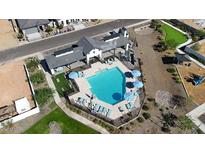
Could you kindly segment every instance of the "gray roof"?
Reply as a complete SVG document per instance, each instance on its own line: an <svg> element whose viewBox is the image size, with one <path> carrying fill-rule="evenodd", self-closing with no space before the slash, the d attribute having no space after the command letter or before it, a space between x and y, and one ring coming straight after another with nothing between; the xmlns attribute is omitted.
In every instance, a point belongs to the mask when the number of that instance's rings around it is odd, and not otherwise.
<svg viewBox="0 0 205 154"><path fill-rule="evenodd" d="M124 46L129 42L128 38L121 35L117 39L106 42L103 40L97 40L92 38L86 37L81 38L79 42L77 43L78 47L72 48L73 47L69 48L58 51L53 54L48 56L45 58L49 69L57 68L58 67L68 65L80 60L85 59L86 55L93 49L99 49L103 51L101 52L104 52L117 48ZM56 55L60 55L64 53L72 51L73 48L73 52L73 53L56 57Z"/></svg>
<svg viewBox="0 0 205 154"><path fill-rule="evenodd" d="M37 28L35 26L34 28L30 28L25 30L25 34L27 35L35 33L39 33Z"/></svg>
<svg viewBox="0 0 205 154"><path fill-rule="evenodd" d="M89 53L92 49L99 49L100 48L100 44L103 42L100 43L96 40L92 38L88 37L85 37L81 38L79 42L78 41L77 45L83 47L83 52L85 55Z"/></svg>
<svg viewBox="0 0 205 154"><path fill-rule="evenodd" d="M83 47L83 52L85 55L89 53L92 49L100 49L104 52L111 50L115 48L118 48L127 44L128 42L128 38L124 37L121 35L120 34L119 38L108 42L106 42L103 40L97 40L92 38L86 37L81 38L79 42L77 43L79 47L80 46Z"/></svg>
<svg viewBox="0 0 205 154"><path fill-rule="evenodd" d="M192 61L189 59L188 58L186 54L178 54L180 53L176 54L176 57L178 61L182 62L186 61L185 62L187 61L188 62Z"/></svg>
<svg viewBox="0 0 205 154"><path fill-rule="evenodd" d="M73 48L73 53L70 53L70 54L58 57L57 57L54 55L53 54L46 57L45 58L47 64L49 68L49 69L53 69L59 67L71 64L77 61L84 59L86 57L83 55L82 48L80 47L75 47L77 48Z"/></svg>
<svg viewBox="0 0 205 154"><path fill-rule="evenodd" d="M50 21L47 19L16 19L17 25L18 25L20 29L26 29L35 27L43 25L49 24Z"/></svg>
<svg viewBox="0 0 205 154"><path fill-rule="evenodd" d="M120 36L122 34L118 33L115 33L111 35L108 35L104 37L103 38L104 41L112 39Z"/></svg>

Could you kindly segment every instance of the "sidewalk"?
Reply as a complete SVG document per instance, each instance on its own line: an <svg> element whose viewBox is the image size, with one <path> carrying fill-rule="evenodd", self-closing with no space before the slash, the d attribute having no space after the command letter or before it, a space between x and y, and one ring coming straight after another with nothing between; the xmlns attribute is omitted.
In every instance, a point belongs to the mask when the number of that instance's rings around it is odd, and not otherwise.
<svg viewBox="0 0 205 154"><path fill-rule="evenodd" d="M203 104L199 106L190 112L185 115L190 118L196 125L197 126L205 133L205 124L199 120L199 117L203 114L205 113L205 104Z"/></svg>
<svg viewBox="0 0 205 154"><path fill-rule="evenodd" d="M51 76L48 72L44 72L46 77L46 79L50 88L51 88L55 91L53 95L55 101L58 106L70 117L90 127L94 129L103 134L109 134L109 132L104 128L102 128L102 127L87 119L73 112L68 108L66 106L61 100L61 99L58 94L56 90L55 86L51 78Z"/></svg>

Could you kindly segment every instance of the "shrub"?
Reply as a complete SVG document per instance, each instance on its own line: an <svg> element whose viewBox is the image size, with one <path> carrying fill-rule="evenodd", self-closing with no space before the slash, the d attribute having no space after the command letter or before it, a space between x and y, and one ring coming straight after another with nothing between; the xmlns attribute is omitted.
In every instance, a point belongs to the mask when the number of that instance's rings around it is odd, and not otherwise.
<svg viewBox="0 0 205 154"><path fill-rule="evenodd" d="M171 74L174 76L177 77L178 75L176 72Z"/></svg>
<svg viewBox="0 0 205 154"><path fill-rule="evenodd" d="M26 65L29 71L31 72L38 68L39 62L40 61L36 58L29 58L27 62L26 61Z"/></svg>
<svg viewBox="0 0 205 154"><path fill-rule="evenodd" d="M167 50L168 46L167 45L164 41L161 41L157 44L153 45L153 48L155 51L162 52L166 50Z"/></svg>
<svg viewBox="0 0 205 154"><path fill-rule="evenodd" d="M156 102L154 102L154 105L155 107L159 107L159 104Z"/></svg>
<svg viewBox="0 0 205 154"><path fill-rule="evenodd" d="M145 112L142 114L145 119L149 119L151 116L149 113Z"/></svg>
<svg viewBox="0 0 205 154"><path fill-rule="evenodd" d="M53 94L53 90L49 88L42 88L35 90L35 98L37 102L41 105L47 102L49 98L50 99L51 98Z"/></svg>
<svg viewBox="0 0 205 154"><path fill-rule="evenodd" d="M168 112L170 113L162 114L162 118L164 118L162 120L164 125L168 127L168 126L175 127L176 125L175 121L177 120L177 116L172 113Z"/></svg>
<svg viewBox="0 0 205 154"><path fill-rule="evenodd" d="M142 117L138 117L137 120L140 124L141 123L145 121L144 120Z"/></svg>
<svg viewBox="0 0 205 154"><path fill-rule="evenodd" d="M169 127L161 127L161 130L166 133L170 133L170 131Z"/></svg>
<svg viewBox="0 0 205 154"><path fill-rule="evenodd" d="M201 48L200 47L199 43L197 43L195 44L190 48L196 51L197 51Z"/></svg>
<svg viewBox="0 0 205 154"><path fill-rule="evenodd" d="M156 100L153 98L147 98L148 101L153 102Z"/></svg>
<svg viewBox="0 0 205 154"><path fill-rule="evenodd" d="M22 39L23 38L23 34L19 32L17 35L18 40L19 39Z"/></svg>
<svg viewBox="0 0 205 154"><path fill-rule="evenodd" d="M169 68L168 67L167 72L172 73L176 73L176 72L175 68Z"/></svg>
<svg viewBox="0 0 205 154"><path fill-rule="evenodd" d="M162 112L165 110L162 108L160 108L159 111Z"/></svg>
<svg viewBox="0 0 205 154"><path fill-rule="evenodd" d="M38 72L32 75L31 76L30 78L32 83L37 84L43 83L45 81L45 77L43 73L42 72Z"/></svg>
<svg viewBox="0 0 205 154"><path fill-rule="evenodd" d="M148 111L149 109L150 108L146 105L143 105L142 109L145 111Z"/></svg>
<svg viewBox="0 0 205 154"><path fill-rule="evenodd" d="M44 30L48 33L49 33L53 31L53 29L51 26L47 26L46 30Z"/></svg>
<svg viewBox="0 0 205 154"><path fill-rule="evenodd" d="M63 27L63 24L61 24L56 27L59 29L63 29L64 25Z"/></svg>
<svg viewBox="0 0 205 154"><path fill-rule="evenodd" d="M201 132L201 129L197 128L196 131L198 134L204 134L202 130Z"/></svg>

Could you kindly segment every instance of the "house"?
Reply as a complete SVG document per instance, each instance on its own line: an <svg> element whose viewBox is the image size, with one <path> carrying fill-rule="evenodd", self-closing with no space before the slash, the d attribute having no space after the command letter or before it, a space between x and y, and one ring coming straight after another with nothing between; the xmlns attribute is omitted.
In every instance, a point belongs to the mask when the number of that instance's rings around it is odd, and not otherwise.
<svg viewBox="0 0 205 154"><path fill-rule="evenodd" d="M101 62L104 58L103 54L104 55L105 53L115 49L123 47L127 51L129 47L129 43L127 31L124 28L123 32L122 30L118 31L118 34L114 34L114 33L108 36L103 38L102 40L98 40L93 38L87 37L83 37L79 40L75 46L71 47L55 52L52 54L45 57L45 60L49 70L51 74L54 74L59 71L62 71L64 67L72 68L72 65L81 65L85 64L89 65L90 64L90 60L94 58L98 58Z"/></svg>
<svg viewBox="0 0 205 154"><path fill-rule="evenodd" d="M46 19L16 19L16 23L19 29L27 39L28 41L32 41L37 40L41 38L42 38L40 32L39 34L40 30L44 30L47 25L51 24L50 20Z"/></svg>

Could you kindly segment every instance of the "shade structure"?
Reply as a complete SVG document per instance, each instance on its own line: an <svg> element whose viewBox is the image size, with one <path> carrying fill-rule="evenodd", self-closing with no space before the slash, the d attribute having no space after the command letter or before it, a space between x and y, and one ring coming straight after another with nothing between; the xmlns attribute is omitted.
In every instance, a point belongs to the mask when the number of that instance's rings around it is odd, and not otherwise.
<svg viewBox="0 0 205 154"><path fill-rule="evenodd" d="M70 79L75 79L79 77L79 76L78 72L70 72L68 76Z"/></svg>
<svg viewBox="0 0 205 154"><path fill-rule="evenodd" d="M140 81L135 81L134 83L133 81L133 86L137 88L142 88L144 86L142 82Z"/></svg>
<svg viewBox="0 0 205 154"><path fill-rule="evenodd" d="M124 95L124 99L128 101L130 101L134 99L134 93L132 92L126 92Z"/></svg>
<svg viewBox="0 0 205 154"><path fill-rule="evenodd" d="M132 77L140 77L141 76L141 72L138 70L134 70L130 73L134 76Z"/></svg>

